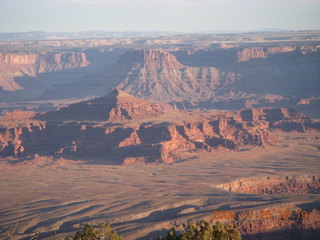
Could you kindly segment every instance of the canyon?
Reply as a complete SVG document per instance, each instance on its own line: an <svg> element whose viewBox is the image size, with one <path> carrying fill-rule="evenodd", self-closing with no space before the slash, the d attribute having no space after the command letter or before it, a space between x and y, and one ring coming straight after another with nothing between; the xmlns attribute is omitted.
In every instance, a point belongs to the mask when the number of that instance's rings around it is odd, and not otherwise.
<svg viewBox="0 0 320 240"><path fill-rule="evenodd" d="M320 36L319 31L224 34L128 33L87 32L64 34L62 39L59 33L0 34L0 238L5 238L7 232L14 232L15 239L29 239L39 230L41 239L64 238L71 235L86 223L94 224L106 220L126 239L154 239L165 234L172 226L182 231L188 222L212 221L213 211L235 211L238 217L233 221L222 217L214 220L235 223L241 230L246 239L316 239L320 226L319 212L320 106ZM272 215L267 219L260 216L266 212ZM290 212L288 219L278 213ZM250 217L243 213L253 212Z"/></svg>
<svg viewBox="0 0 320 240"><path fill-rule="evenodd" d="M104 44L102 39L95 40L97 45L87 46L77 45L78 40L67 40L76 44L71 46L61 41L61 45L51 47L42 42L37 42L37 51L30 45L21 45L16 49L10 51L10 45L4 45L0 60L1 73L0 80L1 89L0 100L9 105L17 101L26 102L30 105L35 101L39 104L55 104L62 99L67 100L92 98L105 95L113 89L118 88L137 97L151 100L164 101L183 109L198 108L238 110L242 108L259 107L281 107L294 108L312 117L318 117L317 109L319 105L319 82L317 77L320 73L318 65L320 54L320 45L316 42L285 43L281 42L258 43L253 41L247 44L239 42L231 44L233 39L231 35L227 42L223 44L218 42L210 46L205 46L194 44L180 46L176 43L166 45L156 44L145 47L137 47L137 43L131 44L123 44L119 40L110 45ZM30 48L34 53L26 52L24 48ZM2 112L7 108L2 107Z"/></svg>

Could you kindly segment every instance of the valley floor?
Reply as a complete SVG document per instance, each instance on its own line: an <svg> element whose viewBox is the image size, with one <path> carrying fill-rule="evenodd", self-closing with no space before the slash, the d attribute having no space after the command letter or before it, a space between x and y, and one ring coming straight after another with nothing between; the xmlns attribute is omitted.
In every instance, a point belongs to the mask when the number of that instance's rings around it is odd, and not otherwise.
<svg viewBox="0 0 320 240"><path fill-rule="evenodd" d="M251 209L256 210L276 207L280 209L307 206L320 207L320 194L281 194L277 195L233 193L217 188L219 184L226 183L240 178L257 176L296 175L319 175L320 163L320 133L276 133L282 137L277 147L256 148L249 150L238 152L187 153L182 156L184 160L171 164L104 165L103 162L90 163L73 160L46 158L42 157L37 160L24 161L11 158L0 159L0 239L15 227L16 238L21 239L37 231L42 232L42 238L51 239L56 230L58 238L72 233L82 224L87 222L96 223L107 219L124 239L147 239L151 236L159 236L164 230L174 226L179 228L185 222L211 218L213 210L234 210L241 211Z"/></svg>

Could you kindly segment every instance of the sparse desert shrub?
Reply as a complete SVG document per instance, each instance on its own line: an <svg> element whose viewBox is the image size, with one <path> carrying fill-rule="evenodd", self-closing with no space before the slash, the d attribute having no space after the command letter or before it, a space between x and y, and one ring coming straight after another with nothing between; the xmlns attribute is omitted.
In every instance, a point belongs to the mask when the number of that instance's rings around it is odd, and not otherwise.
<svg viewBox="0 0 320 240"><path fill-rule="evenodd" d="M242 240L241 234L238 228L233 225L229 224L224 224L220 222L216 222L214 225L206 221L201 221L199 226L193 223L188 224L187 229L178 235L175 228L171 228L168 232L167 236L164 238L159 238L159 240Z"/></svg>
<svg viewBox="0 0 320 240"><path fill-rule="evenodd" d="M171 228L168 232L165 238L160 237L158 240L241 240L242 238L240 232L236 226L229 224L224 224L220 222L216 222L215 224L211 224L211 223L204 220L200 222L199 226L193 223L189 223L187 227L184 232L178 233L176 232L175 228ZM69 237L68 240L123 240L117 233L117 232L112 230L111 225L105 222L101 222L97 227L87 224L81 229L77 231L74 237ZM10 234L8 231L8 240L14 240L14 228ZM30 238L32 240L40 239L39 236L40 232L36 232L35 235ZM54 240L57 238L54 236Z"/></svg>
<svg viewBox="0 0 320 240"><path fill-rule="evenodd" d="M83 229L78 230L75 235L74 238L70 238L67 240L121 240L123 239L119 236L118 236L117 232L112 230L110 224L103 222L96 228L88 224L85 225Z"/></svg>

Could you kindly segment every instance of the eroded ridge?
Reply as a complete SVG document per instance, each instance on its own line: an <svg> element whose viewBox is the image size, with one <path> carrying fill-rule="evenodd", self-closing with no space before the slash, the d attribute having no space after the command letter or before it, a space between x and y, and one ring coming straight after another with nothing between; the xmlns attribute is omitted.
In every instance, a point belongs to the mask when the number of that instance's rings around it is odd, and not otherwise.
<svg viewBox="0 0 320 240"><path fill-rule="evenodd" d="M306 176L285 176L263 177L259 177L247 178L239 179L230 183L218 185L217 187L233 192L247 193L268 194L295 193L294 194L320 194L320 175L309 176L305 175Z"/></svg>

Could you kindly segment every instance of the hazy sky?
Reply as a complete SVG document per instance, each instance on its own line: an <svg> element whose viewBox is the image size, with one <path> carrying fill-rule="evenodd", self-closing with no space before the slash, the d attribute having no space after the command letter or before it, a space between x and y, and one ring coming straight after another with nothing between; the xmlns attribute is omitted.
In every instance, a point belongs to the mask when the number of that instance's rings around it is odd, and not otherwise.
<svg viewBox="0 0 320 240"><path fill-rule="evenodd" d="M290 30L307 29L320 29L320 0L0 0L0 32L47 31L51 32L96 30L119 31L171 31L188 32L211 31L245 31L265 29L286 29Z"/></svg>

